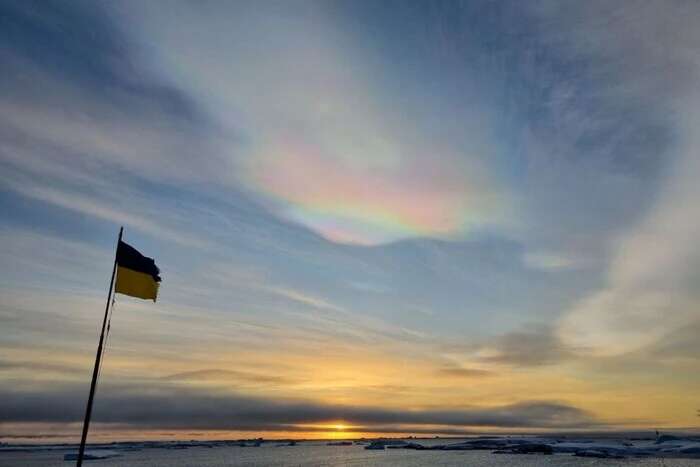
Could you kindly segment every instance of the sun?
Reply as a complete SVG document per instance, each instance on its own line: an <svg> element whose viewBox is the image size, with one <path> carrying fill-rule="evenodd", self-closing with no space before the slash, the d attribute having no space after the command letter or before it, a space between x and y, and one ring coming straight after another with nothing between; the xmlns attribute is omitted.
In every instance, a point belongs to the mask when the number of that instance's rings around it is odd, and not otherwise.
<svg viewBox="0 0 700 467"><path fill-rule="evenodd" d="M333 424L333 428L337 431L345 431L346 427L347 428L345 424L341 423L338 423L334 425Z"/></svg>

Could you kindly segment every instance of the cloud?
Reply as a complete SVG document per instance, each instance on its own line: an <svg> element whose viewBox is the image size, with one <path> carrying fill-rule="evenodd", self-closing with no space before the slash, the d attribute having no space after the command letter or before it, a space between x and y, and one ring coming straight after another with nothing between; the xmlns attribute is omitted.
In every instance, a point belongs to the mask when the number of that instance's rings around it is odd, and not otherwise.
<svg viewBox="0 0 700 467"><path fill-rule="evenodd" d="M536 269L556 271L574 268L578 265L578 262L572 258L566 255L552 252L542 251L536 251L532 252L528 252L523 255L523 262L529 267Z"/></svg>
<svg viewBox="0 0 700 467"><path fill-rule="evenodd" d="M44 377L47 373L52 374L60 374L65 375L67 374L84 376L86 373L84 368L80 366L63 363L29 361L21 360L0 360L0 372L5 371L11 372L20 371L24 371L31 372L31 374L42 374Z"/></svg>
<svg viewBox="0 0 700 467"><path fill-rule="evenodd" d="M21 155L6 155L7 159L24 169L51 174L60 179L75 179L85 181L89 175L94 183L111 179L103 172L110 170L117 174L140 177L153 181L187 183L222 181L221 175L228 173L227 159L217 150L223 136L183 94L143 76L136 82L124 76L118 67L106 67L101 71L110 78L96 82L78 72L69 79L62 73L57 73L31 56L23 56L6 48L0 51L0 56L12 73L5 74L1 81L6 88L14 90L0 97L0 129L4 138L3 146L23 149ZM128 60L129 56L118 42L123 39L115 37L116 46L122 50L120 59Z"/></svg>
<svg viewBox="0 0 700 467"><path fill-rule="evenodd" d="M460 238L478 227L503 222L509 198L489 164L488 144L482 144L484 114L475 109L455 118L459 142L443 136L445 123L431 131L416 122L429 117L426 108L420 108L424 97L407 94L394 98L396 87L377 76L382 65L367 57L360 38L336 27L334 10L318 3L302 11L278 4L234 7L220 4L218 11L181 2L173 3L167 12L127 1L114 9L135 44L144 45L134 58L142 68L178 88L184 89L225 128L234 129L247 142L236 151L228 151L238 182L277 216L301 225L334 242L364 245L377 245L408 238L425 237ZM250 39L262 30L267 31L264 41Z"/></svg>
<svg viewBox="0 0 700 467"><path fill-rule="evenodd" d="M356 406L331 405L295 400L279 400L248 397L232 394L213 393L165 386L139 392L132 388L102 385L95 409L94 421L98 423L123 424L134 427L151 428L236 429L285 429L289 426L309 424L321 424L340 419L351 425L430 425L527 428L577 428L592 427L599 423L587 412L565 404L544 401L528 402L488 408L471 408L448 410L401 410ZM0 389L0 421L4 423L29 422L75 422L82 419L84 399L75 396L83 393L84 387L66 387L43 391Z"/></svg>
<svg viewBox="0 0 700 467"><path fill-rule="evenodd" d="M226 159L216 149L222 135L177 91L146 79L135 82L116 65L127 58L122 50L112 65L102 64L103 82L76 70L66 69L59 73L33 56L21 55L21 46L14 49L5 47L0 50L0 58L9 71L0 78L0 84L9 91L0 98L0 183L4 188L30 198L100 219L129 226L152 235L190 246L204 246L203 240L185 232L177 209L164 209L158 193L174 185L183 188L206 181L212 185L230 184ZM43 28L51 30L51 19L46 18ZM70 15L71 7L67 6L59 13ZM83 34L82 28L73 27L75 35Z"/></svg>
<svg viewBox="0 0 700 467"><path fill-rule="evenodd" d="M290 300L319 309L325 309L333 311L343 311L341 308L321 298L302 292L292 289L280 287L274 287L266 287L265 290Z"/></svg>
<svg viewBox="0 0 700 467"><path fill-rule="evenodd" d="M10 71L0 82L9 91L0 98L1 163L9 166L6 185L26 196L112 221L127 223L152 234L164 233L177 241L195 243L140 205L106 195L116 189L142 191L141 179L166 186L193 187L207 192L241 190L276 216L309 229L334 242L371 245L424 236L458 239L473 229L502 221L506 197L480 150L422 134L391 105L381 105L381 87L350 36L341 35L320 4L304 13L270 5L251 9L239 4L229 15L177 2L166 12L127 1L119 6L82 6L106 24L99 36L111 60L95 60L96 71L69 67L59 71L21 47L2 49L0 57ZM47 16L39 32L51 37L55 26L81 15L68 6ZM268 30L266 41L249 40L251 33ZM68 62L73 55L59 46L53 53ZM10 15L29 15L20 8L13 8ZM87 34L83 27L74 27L77 37ZM190 17L187 25L180 24L180 14ZM106 18L123 20L112 25ZM294 46L294 55L283 52ZM57 45L66 39L55 37Z"/></svg>
<svg viewBox="0 0 700 467"><path fill-rule="evenodd" d="M553 329L548 326L538 325L511 332L495 338L487 344L479 348L476 353L476 358L485 363L492 363L526 367L555 364L572 357L574 355L570 348L560 341Z"/></svg>
<svg viewBox="0 0 700 467"><path fill-rule="evenodd" d="M494 372L487 370L471 368L464 368L454 367L452 368L443 368L436 371L439 375L450 377L461 378L475 378L486 377L494 375Z"/></svg>
<svg viewBox="0 0 700 467"><path fill-rule="evenodd" d="M280 201L282 214L289 219L310 227L329 240L337 242L374 245L407 238L428 236L450 238L461 235L499 209L496 194L489 191L478 168L460 167L455 160L451 163L439 158L429 158L404 150L395 166L374 168L369 162L365 165L358 162L374 153L358 154L351 160L338 157L332 150L290 145L272 149L257 158L251 171L251 182L256 189ZM474 180L468 179L467 172Z"/></svg>
<svg viewBox="0 0 700 467"><path fill-rule="evenodd" d="M178 232L174 229L165 228L157 221L151 220L156 217L136 214L113 207L122 203L106 201L96 201L94 196L54 189L29 183L18 183L13 180L4 179L0 176L5 186L13 189L22 195L52 204L67 209L90 215L104 220L134 228L158 238L167 239L188 246L204 246L205 242L189 235Z"/></svg>
<svg viewBox="0 0 700 467"><path fill-rule="evenodd" d="M693 174L700 172L700 164L693 148L700 144L698 139L687 150L686 160L682 161L647 218L635 229L627 233L620 242L610 268L605 288L579 302L561 320L559 334L567 343L592 349L597 354L619 354L651 345L670 332L692 323L697 318L696 305L700 297L695 283L700 271L700 256L695 242L700 234L700 210L696 201L700 195Z"/></svg>
<svg viewBox="0 0 700 467"><path fill-rule="evenodd" d="M298 381L287 377L264 374L235 370L207 369L203 369L173 374L160 378L165 381L184 382L191 382L195 383L200 382L231 383L242 382L242 383L265 384L275 385L280 384L286 385L294 383Z"/></svg>
<svg viewBox="0 0 700 467"><path fill-rule="evenodd" d="M700 99L695 83L700 72L700 34L690 19L700 13L697 3L676 4L679 9L650 4L634 10L617 20L614 28L616 40L611 52L624 65L631 90L644 89L650 94L653 104L673 114L674 142L665 155L669 163L654 199L645 216L623 231L612 243L613 252L604 287L578 302L564 315L559 324L558 335L568 344L598 355L614 355L629 352L652 345L670 333L692 323L697 317L696 305L700 299L696 281L700 274L700 256L696 241L700 233L700 207L697 202L700 192L696 179L700 169L700 160L697 149L700 145L697 131L700 115L697 111ZM607 33L593 26L590 31L604 41ZM594 11L601 13L605 8L598 4Z"/></svg>
<svg viewBox="0 0 700 467"><path fill-rule="evenodd" d="M47 278L57 284L69 283L73 287L79 283L83 288L87 288L103 277L95 275L97 265L110 264L113 258L110 252L98 248L88 243L71 240L26 229L10 228L0 228L0 259L3 264L13 264L13 275L3 279L4 285L9 283L20 286L25 286L40 277ZM10 297L2 297L6 300L0 300L0 304L10 303ZM104 280L109 280L109 275Z"/></svg>
<svg viewBox="0 0 700 467"><path fill-rule="evenodd" d="M663 359L686 359L691 361L700 362L700 340L697 338L700 333L700 320L696 320L695 322L667 334L651 347L649 349L649 353L653 356Z"/></svg>

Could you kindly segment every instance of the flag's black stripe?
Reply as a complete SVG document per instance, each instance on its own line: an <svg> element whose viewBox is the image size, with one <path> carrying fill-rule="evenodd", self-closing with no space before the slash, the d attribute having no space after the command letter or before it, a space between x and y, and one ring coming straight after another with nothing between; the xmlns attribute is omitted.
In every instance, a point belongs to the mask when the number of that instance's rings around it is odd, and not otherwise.
<svg viewBox="0 0 700 467"><path fill-rule="evenodd" d="M117 263L121 266L136 271L151 275L156 282L160 282L159 269L155 264L154 259L144 256L133 247L120 240L117 251Z"/></svg>

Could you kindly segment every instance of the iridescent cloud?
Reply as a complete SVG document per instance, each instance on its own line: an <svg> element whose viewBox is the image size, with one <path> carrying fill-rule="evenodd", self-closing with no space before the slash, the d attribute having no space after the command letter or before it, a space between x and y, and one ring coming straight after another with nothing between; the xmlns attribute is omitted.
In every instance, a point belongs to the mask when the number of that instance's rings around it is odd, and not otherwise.
<svg viewBox="0 0 700 467"><path fill-rule="evenodd" d="M327 149L288 137L280 143L264 147L248 163L246 169L248 182L254 190L267 196L274 202L283 216L308 227L333 242L373 245L414 237L452 238L465 234L471 228L495 218L502 210L502 203L485 182L487 178L482 168L460 161L458 157L442 157L439 150L419 155L413 150L388 158L393 163L373 164L373 154L360 154L351 161L332 148Z"/></svg>
<svg viewBox="0 0 700 467"><path fill-rule="evenodd" d="M475 105L462 115L438 116L421 92L398 93L391 69L380 64L355 36L333 26L333 12L322 8L313 15L291 15L289 10L269 6L213 17L200 9L186 7L187 25L183 25L178 14L154 12L158 24L147 22L135 30L160 44L144 66L191 91L206 110L242 137L240 145L226 143L220 150L236 163L234 184L242 183L254 197L263 196L275 214L307 227L333 242L373 245L414 237L456 238L474 227L502 217L503 204L489 167L490 146L482 142L488 132L471 121L482 122L484 111ZM446 126L457 126L457 138L446 137ZM267 31L264 42L249 39L260 30ZM142 14L128 17L128 23L138 24L144 21ZM437 118L441 125L424 123ZM217 176L229 173L224 167Z"/></svg>

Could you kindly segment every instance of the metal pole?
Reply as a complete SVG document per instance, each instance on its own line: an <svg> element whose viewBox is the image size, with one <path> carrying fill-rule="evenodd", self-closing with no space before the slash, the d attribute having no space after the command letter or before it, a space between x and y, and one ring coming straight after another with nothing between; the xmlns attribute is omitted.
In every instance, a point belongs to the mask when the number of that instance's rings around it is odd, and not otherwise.
<svg viewBox="0 0 700 467"><path fill-rule="evenodd" d="M87 437L91 415L98 374L99 370L102 353L105 330L112 294L117 266L117 255L115 249L115 256L108 295L103 322L96 355L89 395L87 403L83 427L80 447L77 462L77 467L81 467L82 465ZM117 250L121 241L123 232L123 227L121 227L118 235Z"/></svg>

